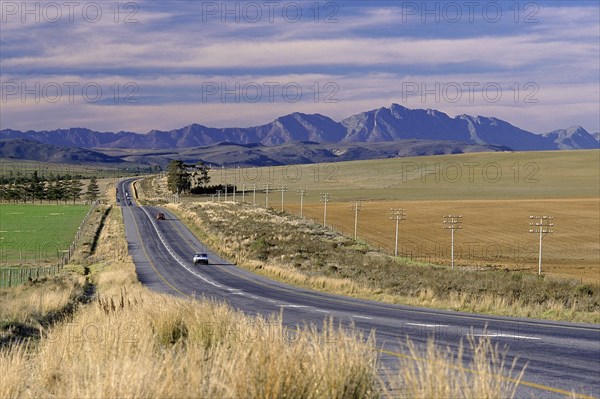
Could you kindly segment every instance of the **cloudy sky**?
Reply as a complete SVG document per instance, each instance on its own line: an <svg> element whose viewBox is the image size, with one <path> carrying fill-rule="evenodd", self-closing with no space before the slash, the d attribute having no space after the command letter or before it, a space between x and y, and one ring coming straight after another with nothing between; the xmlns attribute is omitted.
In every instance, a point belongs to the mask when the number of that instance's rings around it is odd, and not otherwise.
<svg viewBox="0 0 600 399"><path fill-rule="evenodd" d="M600 8L596 1L321 1L267 1L225 2L197 1L69 2L60 0L52 2L1 1L0 44L0 127L24 130L84 127L102 131L126 130L143 133L153 129L172 129L195 123L218 127L259 125L291 112L322 113L338 121L352 114L396 103L412 108L435 108L454 116L460 114L495 116L525 129L538 133L580 124L590 132L600 131Z"/></svg>

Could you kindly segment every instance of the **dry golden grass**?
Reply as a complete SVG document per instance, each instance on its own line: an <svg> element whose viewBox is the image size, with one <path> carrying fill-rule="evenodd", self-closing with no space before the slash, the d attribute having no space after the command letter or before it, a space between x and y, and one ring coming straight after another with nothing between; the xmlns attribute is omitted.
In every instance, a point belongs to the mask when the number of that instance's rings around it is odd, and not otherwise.
<svg viewBox="0 0 600 399"><path fill-rule="evenodd" d="M462 342L457 353L447 348L439 348L432 339L428 341L426 348L419 348L409 341L406 344L406 351L409 355L401 359L398 372L389 374L391 392L397 397L416 399L443 398L470 398L474 399L495 398L514 398L525 369L516 369L516 358L511 364L507 364L504 354L486 338L476 339L470 336L467 348L467 352L471 361L464 363L465 350Z"/></svg>
<svg viewBox="0 0 600 399"><path fill-rule="evenodd" d="M32 323L37 324L48 315L62 311L66 306L82 295L83 287L85 281L84 277L80 275L70 274L71 275L55 276L46 278L34 283L30 283L11 288L0 289L0 322L11 322Z"/></svg>
<svg viewBox="0 0 600 399"><path fill-rule="evenodd" d="M430 397L512 397L520 375L511 381L512 369L507 369L497 351L487 341L474 347L474 362L465 365L461 356L455 356L430 344L424 354L414 345L408 344L408 357L403 360L397 373L384 377L385 383L377 377L378 366L374 340L355 332L340 329L326 321L319 330L313 326L290 329L283 326L280 318L249 318L224 305L180 299L150 292L143 287L135 286L110 295L102 295L91 305L83 309L69 322L57 326L34 348L19 346L0 351L0 366L4 372L4 382L0 387L0 397L146 397L311 398Z"/></svg>
<svg viewBox="0 0 600 399"><path fill-rule="evenodd" d="M269 319L248 317L226 306L204 301L191 301L151 292L133 282L134 266L126 261L95 269L99 293L93 304L80 310L71 321L57 326L29 354L22 345L0 353L0 365L6 372L7 383L0 386L0 397L218 397L259 398L300 397L365 398L378 396L375 353L370 349L374 343L357 333L343 331L328 323L318 330L314 327L287 329L278 317ZM118 225L109 224L107 232Z"/></svg>

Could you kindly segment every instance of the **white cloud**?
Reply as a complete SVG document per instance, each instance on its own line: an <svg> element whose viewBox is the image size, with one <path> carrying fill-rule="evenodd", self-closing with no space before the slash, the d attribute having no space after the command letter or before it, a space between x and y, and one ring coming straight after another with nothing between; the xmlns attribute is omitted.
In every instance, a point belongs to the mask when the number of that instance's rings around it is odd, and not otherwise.
<svg viewBox="0 0 600 399"><path fill-rule="evenodd" d="M142 132L155 128L168 129L196 122L217 126L246 126L268 122L280 115L295 111L316 112L340 119L354 113L402 101L402 84L408 82L427 85L473 82L485 83L498 82L503 90L503 100L492 104L480 98L476 101L421 100L419 96L407 98L404 105L427 108L437 108L450 113L478 113L497 116L529 130L541 132L579 122L591 130L598 130L598 91L597 72L600 67L597 33L599 28L597 7L540 7L539 23L531 25L506 24L507 32L499 32L497 26L479 22L465 25L441 24L438 32L416 18L406 24L398 7L361 7L339 15L339 23L274 23L242 24L202 23L197 7L187 3L162 4L142 2L134 24L116 23L109 17L96 23L24 24L14 20L2 25L2 82L59 82L98 83L105 87L133 82L139 87L139 105L131 106L126 104L46 103L21 103L17 97L2 103L2 126L24 129L87 126L101 130L127 129ZM338 103L306 101L291 103L280 101L263 104L198 102L198 92L207 81L227 84L258 82L300 83L305 88L314 83L335 82L339 87ZM529 81L539 86L538 104L524 104L511 100L510 86L517 82L522 88ZM464 32L451 37L444 32L460 27ZM417 27L427 28L429 34L417 37Z"/></svg>

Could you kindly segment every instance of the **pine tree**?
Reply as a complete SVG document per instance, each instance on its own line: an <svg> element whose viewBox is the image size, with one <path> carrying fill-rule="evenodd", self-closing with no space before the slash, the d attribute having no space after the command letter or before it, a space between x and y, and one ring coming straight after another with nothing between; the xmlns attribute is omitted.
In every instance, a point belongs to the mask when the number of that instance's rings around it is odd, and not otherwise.
<svg viewBox="0 0 600 399"><path fill-rule="evenodd" d="M44 182L40 178L37 171L34 171L30 179L30 183L28 189L29 194L31 194L32 200L34 204L36 199L39 199L41 204L44 194Z"/></svg>
<svg viewBox="0 0 600 399"><path fill-rule="evenodd" d="M83 186L80 180L74 177L68 182L67 189L67 194L69 198L72 198L73 202L74 205L76 201L77 200L81 198L81 194L83 190L82 187Z"/></svg>
<svg viewBox="0 0 600 399"><path fill-rule="evenodd" d="M97 200L99 196L100 192L99 186L96 177L92 177L87 187L86 198L90 201L92 202Z"/></svg>

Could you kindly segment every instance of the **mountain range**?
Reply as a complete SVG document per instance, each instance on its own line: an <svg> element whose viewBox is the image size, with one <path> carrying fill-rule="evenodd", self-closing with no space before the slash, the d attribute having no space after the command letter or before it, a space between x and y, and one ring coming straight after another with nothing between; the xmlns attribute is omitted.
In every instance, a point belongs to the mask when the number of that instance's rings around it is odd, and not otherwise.
<svg viewBox="0 0 600 399"><path fill-rule="evenodd" d="M294 142L275 146L267 146L260 144L236 144L224 142L207 146L179 149L156 150L104 149L100 152L86 149L51 145L25 139L0 139L0 158L9 159L68 164L80 164L112 166L129 168L155 166L166 167L171 160L178 159L188 163L204 162L213 165L249 167L337 162L342 161L377 159L417 156L503 151L510 150L504 147L470 144L461 142L420 140L399 140L388 142L360 143L335 143L323 144L307 141Z"/></svg>
<svg viewBox="0 0 600 399"><path fill-rule="evenodd" d="M46 162L72 164L77 163L94 163L113 164L127 162L120 158L108 155L103 153L82 148L76 148L53 145L25 139L0 139L0 158L4 158L20 160L28 160Z"/></svg>
<svg viewBox="0 0 600 399"><path fill-rule="evenodd" d="M248 167L257 166L271 166L379 159L418 156L468 153L477 152L486 152L509 151L508 147L471 144L451 141L413 140L396 140L385 142L359 143L319 143L308 141L300 141L274 146L267 146L260 144L236 144L224 142L207 146L189 148L165 150L143 150L107 149L103 151L126 162L137 164L156 165L165 167L171 159L178 159L188 163L195 163L200 160L211 165Z"/></svg>
<svg viewBox="0 0 600 399"><path fill-rule="evenodd" d="M483 146L498 146L520 151L543 150L588 149L599 148L599 134L590 134L579 125L542 134L535 134L517 127L503 120L491 117L460 115L453 118L437 110L410 109L394 103L389 108L383 107L353 115L339 122L321 114L305 114L297 112L280 117L268 124L245 128L215 128L194 124L168 131L152 130L145 134L129 132L98 132L83 128L75 128L46 131L21 131L9 129L0 130L0 139L26 139L52 145L86 148L168 149L198 147L224 142L239 144L260 144L264 146L275 146L302 141L322 143L361 143L386 142L400 140L418 140L451 141Z"/></svg>

